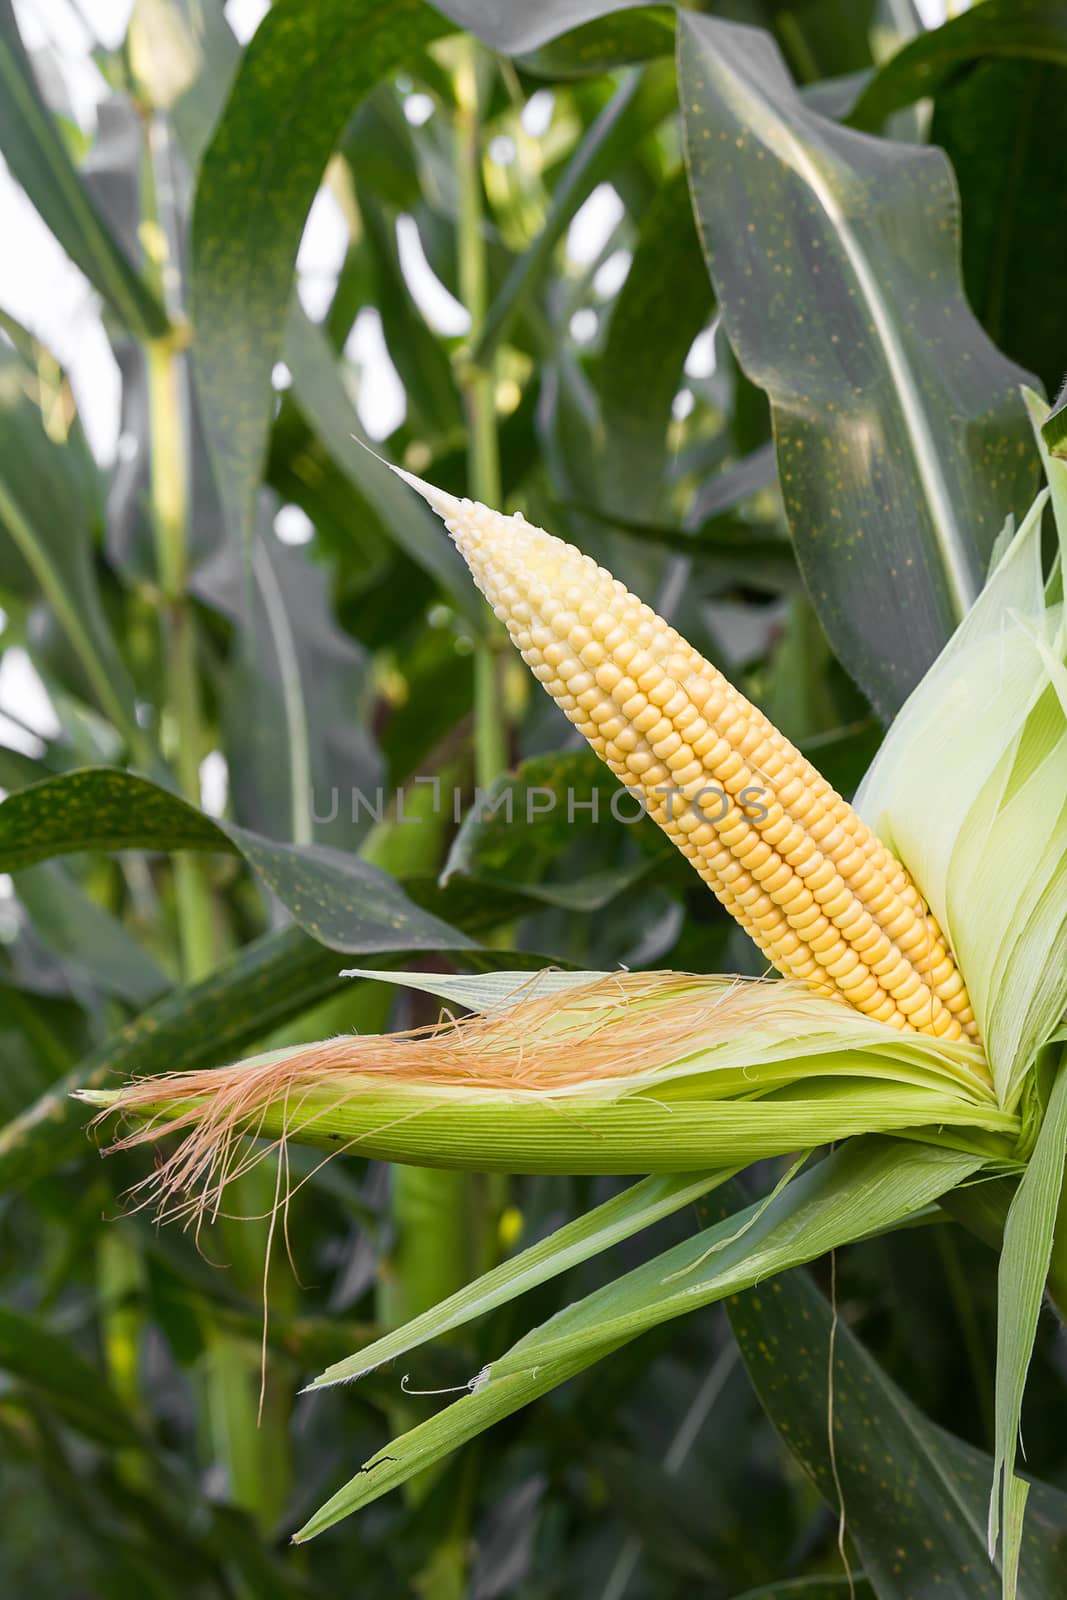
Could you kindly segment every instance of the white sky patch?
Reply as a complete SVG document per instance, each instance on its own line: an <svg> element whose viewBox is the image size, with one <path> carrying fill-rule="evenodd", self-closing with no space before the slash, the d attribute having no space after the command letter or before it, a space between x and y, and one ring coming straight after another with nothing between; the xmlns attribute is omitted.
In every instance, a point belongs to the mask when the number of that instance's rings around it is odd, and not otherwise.
<svg viewBox="0 0 1067 1600"><path fill-rule="evenodd" d="M514 139L508 135L502 134L494 137L490 142L488 148L489 159L499 166L504 167L511 165L516 159L517 151Z"/></svg>
<svg viewBox="0 0 1067 1600"><path fill-rule="evenodd" d="M405 281L420 312L431 329L444 337L462 336L470 330L470 315L434 273L426 257L415 220L409 214L397 217L396 236L401 268Z"/></svg>
<svg viewBox="0 0 1067 1600"><path fill-rule="evenodd" d="M297 258L298 290L302 306L309 317L320 322L329 308L345 258L350 240L349 228L339 203L328 188L320 188L313 203L306 222Z"/></svg>
<svg viewBox="0 0 1067 1600"><path fill-rule="evenodd" d="M611 299L619 292L628 274L633 258L630 250L620 249L612 252L601 265L593 277L593 288L597 295L605 299Z"/></svg>
<svg viewBox="0 0 1067 1600"><path fill-rule="evenodd" d="M947 20L948 12L947 0L915 0L915 7L925 25L929 28L940 26ZM954 15L970 8L966 0L956 0Z"/></svg>
<svg viewBox="0 0 1067 1600"><path fill-rule="evenodd" d="M282 392L288 389L292 383L292 374L286 363L279 361L272 367L271 382L274 392Z"/></svg>
<svg viewBox="0 0 1067 1600"><path fill-rule="evenodd" d="M407 121L411 126L420 127L426 123L434 112L434 103L431 96L422 92L413 92L405 97L403 105L404 114Z"/></svg>
<svg viewBox="0 0 1067 1600"><path fill-rule="evenodd" d="M44 754L45 746L43 741L27 733L24 729L0 712L0 744L29 757L38 758Z"/></svg>
<svg viewBox="0 0 1067 1600"><path fill-rule="evenodd" d="M222 817L225 813L229 792L229 778L227 761L220 751L212 750L205 756L200 765L199 772L202 808L212 817Z"/></svg>
<svg viewBox="0 0 1067 1600"><path fill-rule="evenodd" d="M345 346L345 355L358 368L359 382L356 397L356 407L361 425L371 439L379 441L389 436L403 421L406 414L406 398L404 389L388 352L378 311L372 307L364 307L358 315Z"/></svg>
<svg viewBox="0 0 1067 1600"><path fill-rule="evenodd" d="M572 316L569 323L569 330L572 337L578 344L588 344L596 337L599 321L596 312L590 308L580 308Z"/></svg>
<svg viewBox="0 0 1067 1600"><path fill-rule="evenodd" d="M69 0L15 0L14 8L21 38L38 72L44 64L58 76L69 103L65 109L72 114L82 130L91 132L95 127L97 106L109 90L90 52L98 41L109 48L116 48L124 37L133 0L94 0L95 11L84 14ZM54 83L44 83L46 98L50 98Z"/></svg>
<svg viewBox="0 0 1067 1600"><path fill-rule="evenodd" d="M282 506L275 515L273 524L276 535L283 544L290 546L298 546L308 544L314 538L314 527L310 519L300 506L291 503Z"/></svg>
<svg viewBox="0 0 1067 1600"><path fill-rule="evenodd" d="M711 377L716 367L715 337L717 322L714 322L696 336L686 358L684 369L686 376L695 379L705 379Z"/></svg>
<svg viewBox="0 0 1067 1600"><path fill-rule="evenodd" d="M8 713L17 720L18 725L45 740L58 737L61 729L53 704L27 653L20 647L12 647L4 652L0 660L0 714ZM33 747L25 753L37 753Z"/></svg>
<svg viewBox="0 0 1067 1600"><path fill-rule="evenodd" d="M102 326L95 291L55 240L0 159L0 236L17 245L0 252L0 305L41 340L68 372L83 425L96 459L105 466L113 460L119 429L121 389L119 371Z"/></svg>
<svg viewBox="0 0 1067 1600"><path fill-rule="evenodd" d="M269 9L269 0L228 0L224 8L226 17L236 37L241 44L245 44L252 36Z"/></svg>
<svg viewBox="0 0 1067 1600"><path fill-rule="evenodd" d="M599 257L624 214L623 204L614 186L603 182L595 188L572 219L566 237L566 250L571 262L580 267L589 267Z"/></svg>
<svg viewBox="0 0 1067 1600"><path fill-rule="evenodd" d="M72 53L85 50L91 45L92 39L80 14L67 0L14 0L13 7L22 41L28 51L51 47L68 50Z"/></svg>
<svg viewBox="0 0 1067 1600"><path fill-rule="evenodd" d="M107 49L117 50L124 41L133 9L134 0L82 0L81 13L92 28L99 42ZM40 0L33 0L33 4L40 4Z"/></svg>
<svg viewBox="0 0 1067 1600"><path fill-rule="evenodd" d="M676 394L672 402L672 416L679 421L685 420L693 410L695 402L692 392L687 389L680 389Z"/></svg>
<svg viewBox="0 0 1067 1600"><path fill-rule="evenodd" d="M521 114L522 125L528 136L535 139L541 139L548 131L555 110L555 97L553 91L546 89L538 89L526 103Z"/></svg>

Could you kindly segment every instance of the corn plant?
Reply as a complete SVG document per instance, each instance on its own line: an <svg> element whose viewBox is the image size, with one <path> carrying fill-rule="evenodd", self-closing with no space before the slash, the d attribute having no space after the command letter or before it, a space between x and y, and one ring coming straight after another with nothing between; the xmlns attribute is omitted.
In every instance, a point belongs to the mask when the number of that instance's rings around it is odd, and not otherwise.
<svg viewBox="0 0 1067 1600"><path fill-rule="evenodd" d="M929 31L907 7L814 0L706 8L277 0L242 47L220 6L135 0L123 40L99 47L95 136L62 97L63 52L23 6L0 0L0 147L12 178L84 279L121 374L121 437L100 446L101 401L29 312L0 321L0 643L15 682L40 681L47 717L0 689L4 1083L0 1477L19 1526L0 1557L5 1591L196 1596L390 1594L825 1596L1058 1596L1067 1557L1061 1324L1067 1312L1062 1205L1067 1124L1067 627L1062 606L1067 514L1062 408L1047 406L1067 365L1059 228L1067 19L1056 5L989 0ZM375 422L371 334L390 361L403 416ZM323 214L341 240L324 292L304 264ZM431 289L463 319L444 333Z"/></svg>

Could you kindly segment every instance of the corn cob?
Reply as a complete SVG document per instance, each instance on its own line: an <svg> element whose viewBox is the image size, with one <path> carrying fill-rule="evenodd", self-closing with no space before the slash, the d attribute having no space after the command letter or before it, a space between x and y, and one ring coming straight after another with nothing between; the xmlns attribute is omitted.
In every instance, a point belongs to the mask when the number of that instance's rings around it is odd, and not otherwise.
<svg viewBox="0 0 1067 1600"><path fill-rule="evenodd" d="M901 1030L917 1030L944 1038L979 1037L967 991L942 934L903 866L791 743L675 630L588 556L516 515L506 516L468 499L457 499L406 473L400 473L441 516L482 591L534 674L611 770L639 799L776 969Z"/></svg>

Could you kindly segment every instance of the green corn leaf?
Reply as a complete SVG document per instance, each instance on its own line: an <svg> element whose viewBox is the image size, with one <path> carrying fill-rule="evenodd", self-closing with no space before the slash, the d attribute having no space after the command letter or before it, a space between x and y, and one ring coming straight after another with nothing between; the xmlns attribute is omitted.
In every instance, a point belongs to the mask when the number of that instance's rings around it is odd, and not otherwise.
<svg viewBox="0 0 1067 1600"><path fill-rule="evenodd" d="M959 188L963 218L962 265L968 300L1000 350L1040 377L1048 393L1055 393L1067 369L1067 330L1059 313L1060 287L1067 276L1067 239L1056 223L1067 172L1067 13L1060 8L1061 59L1058 67L1040 59L982 59L938 88L929 138L950 158ZM990 5L986 0L970 14L976 17Z"/></svg>
<svg viewBox="0 0 1067 1600"><path fill-rule="evenodd" d="M663 878L686 882L684 869L678 872L669 847L653 824L634 810L634 804L591 751L560 752L523 761L515 773L503 773L475 799L452 843L442 877L447 884L463 875L474 884L527 894L532 901L579 911L596 911L655 871ZM629 838L643 853L623 854Z"/></svg>
<svg viewBox="0 0 1067 1600"><path fill-rule="evenodd" d="M773 594L793 592L801 588L792 543L785 537L768 537L738 518L720 517L694 529L644 521L582 503L567 507L625 537L687 557L693 562L694 580L701 583L703 594L740 585Z"/></svg>
<svg viewBox="0 0 1067 1600"><path fill-rule="evenodd" d="M1067 567L1067 463L1051 454L1044 435L1044 427L1051 415L1050 408L1043 398L1031 389L1024 389L1023 395L1046 478L1057 531L1060 555L1060 582L1062 590L1063 574Z"/></svg>
<svg viewBox="0 0 1067 1600"><path fill-rule="evenodd" d="M164 309L119 246L75 168L54 121L42 99L16 25L10 0L0 0L0 147L9 168L59 243L98 291L120 322L139 338L150 339L165 334L169 325Z"/></svg>
<svg viewBox="0 0 1067 1600"><path fill-rule="evenodd" d="M293 392L301 412L338 467L377 516L384 532L440 585L478 632L484 625L484 610L462 561L424 505L408 494L376 454L360 447L365 439L335 354L321 329L307 317L295 296L291 296L286 317L284 298L276 311L284 329L282 355L292 374ZM159 22L167 31L157 33L146 24L160 0L142 0L141 51L164 66L177 48L188 63L190 81L172 109L176 133L190 165L197 166L226 102L242 54L223 17L213 11L187 16L160 7ZM255 84L245 91L251 99L259 99ZM268 417L272 404L269 394L264 402Z"/></svg>
<svg viewBox="0 0 1067 1600"><path fill-rule="evenodd" d="M1051 456L1058 460L1067 460L1067 393L1062 391L1042 427L1042 437Z"/></svg>
<svg viewBox="0 0 1067 1600"><path fill-rule="evenodd" d="M160 1073L181 1066L206 1067L234 1056L273 1028L285 1024L337 988L337 955L296 928L263 936L233 956L201 983L172 992L133 1020L46 1091L0 1131L0 1191L18 1190L87 1149L85 1108L70 1097L74 1092L113 1085L121 1075Z"/></svg>
<svg viewBox="0 0 1067 1600"><path fill-rule="evenodd" d="M760 1399L786 1444L836 1515L843 1499L847 1531L878 1600L911 1600L918 1594L965 1594L968 1600L994 1600L1000 1593L999 1573L986 1552L985 1525L993 1458L931 1423L893 1382L841 1319L833 1333L833 1458L830 1452L831 1411L829 1385L832 1308L805 1273L791 1273L728 1302L731 1325ZM1059 1573L1067 1527L1067 1496L1041 1484L1034 1488L1023 1558L1024 1592L1034 1600L1053 1600L1060 1593Z"/></svg>
<svg viewBox="0 0 1067 1600"><path fill-rule="evenodd" d="M152 956L122 922L86 894L72 873L59 862L45 862L14 874L17 896L46 947L62 959L68 972L88 978L104 992L138 1008L150 1003L168 987L168 978Z"/></svg>
<svg viewBox="0 0 1067 1600"><path fill-rule="evenodd" d="M412 57L448 28L440 16L418 0L398 0L386 7L373 0L280 0L268 13L242 56L226 107L203 156L193 214L189 304L196 337L196 369L208 440L230 528L244 544L251 535L254 494L263 464L273 404L270 373L281 356L295 261L305 222L326 164L357 101L390 70Z"/></svg>
<svg viewBox="0 0 1067 1600"><path fill-rule="evenodd" d="M644 212L630 270L612 309L598 380L606 433L604 476L606 502L633 517L652 516L662 506L668 430L686 356L693 341L712 314L712 296L695 226L684 169L666 181ZM664 284L670 282L672 292L664 295Z"/></svg>
<svg viewBox="0 0 1067 1600"><path fill-rule="evenodd" d="M504 54L522 54L536 49L561 35L607 15L645 6L648 0L545 0L534 8L521 0L450 0L437 7L460 27L473 33L494 49Z"/></svg>
<svg viewBox="0 0 1067 1600"><path fill-rule="evenodd" d="M327 1369L308 1386L311 1391L355 1379L429 1341L482 1316L703 1197L730 1177L736 1169L716 1173L670 1175L647 1178L540 1240L401 1327Z"/></svg>
<svg viewBox="0 0 1067 1600"><path fill-rule="evenodd" d="M354 968L341 971L340 977L378 980L442 998L481 1013L489 1013L509 1009L524 1000L556 993L562 994L606 976L603 972L577 971L572 972L544 969L537 971L502 971L471 975L410 972L382 972L369 969Z"/></svg>
<svg viewBox="0 0 1067 1600"><path fill-rule="evenodd" d="M151 781L117 769L90 767L18 791L0 806L0 870L9 871L57 856L87 850L221 851L242 856L264 884L286 905L299 925L321 942L339 950L470 949L472 940L412 903L394 879L356 857L324 846L302 847L277 843L230 823L215 820Z"/></svg>
<svg viewBox="0 0 1067 1600"><path fill-rule="evenodd" d="M118 1396L113 1393L97 1367L67 1338L51 1329L42 1317L28 1315L9 1306L0 1306L0 1370L45 1400L70 1425L94 1441L112 1446L129 1446L141 1443L138 1429Z"/></svg>
<svg viewBox="0 0 1067 1600"><path fill-rule="evenodd" d="M979 1165L973 1156L876 1140L854 1141L765 1201L708 1229L569 1307L527 1335L471 1382L469 1394L384 1448L304 1525L296 1539L309 1539L426 1468L500 1419L543 1395L654 1326L743 1289L870 1231L896 1223L967 1178Z"/></svg>
<svg viewBox="0 0 1067 1600"><path fill-rule="evenodd" d="M343 150L357 188L366 244L386 345L406 393L409 424L429 441L456 439L464 425L453 365L441 340L431 331L417 307L402 270L392 213L386 210L363 181L364 166L371 153L351 149L352 122ZM415 152L407 151L405 170L415 192L401 208L410 211L419 201ZM385 101L390 113L403 123L403 116L395 102Z"/></svg>
<svg viewBox="0 0 1067 1600"><path fill-rule="evenodd" d="M447 593L472 627L480 633L485 627L485 611L464 563L427 507L410 494L378 455L369 448L328 340L294 301L289 314L283 354L293 376L293 390L300 409L340 469L377 514L388 537Z"/></svg>
<svg viewBox="0 0 1067 1600"><path fill-rule="evenodd" d="M1067 66L1067 16L1058 0L984 0L964 14L931 31L919 35L892 57L871 79L853 109L850 119L858 128L877 128L889 114L919 99L937 94L941 87L981 60L1022 60Z"/></svg>
<svg viewBox="0 0 1067 1600"><path fill-rule="evenodd" d="M288 548L263 530L254 541L251 564L251 606L240 553L228 541L197 572L194 586L205 603L225 613L243 632L242 644L234 650L224 689L223 716L233 809L242 822L274 838L351 847L369 825L369 815L352 818L351 795L362 792L372 800L383 777L381 758L365 724L370 695L368 654L337 626L330 608L326 573L304 550Z"/></svg>
<svg viewBox="0 0 1067 1600"><path fill-rule="evenodd" d="M674 47L675 12L672 6L642 5L638 10L615 10L610 14L586 22L532 50L523 52L522 66L537 77L568 80L597 75L672 52Z"/></svg>
<svg viewBox="0 0 1067 1600"><path fill-rule="evenodd" d="M31 378L20 357L0 347L0 560L8 567L13 557L46 601L73 653L89 694L135 752L142 752L145 742L136 722L133 687L104 614L92 565L91 490L73 445L62 446L47 434L40 411L28 393Z"/></svg>
<svg viewBox="0 0 1067 1600"><path fill-rule="evenodd" d="M955 192L949 167L941 153L862 137L818 115L800 99L770 38L753 30L682 12L679 21L680 98L694 204L727 332L742 367L771 397L783 493L802 571L834 650L884 716L898 708L975 599L997 533L1009 511L1021 511L1029 499L1034 464L1017 387L1025 375L996 352L965 305L959 275Z"/></svg>
<svg viewBox="0 0 1067 1600"><path fill-rule="evenodd" d="M555 186L543 229L516 260L487 314L482 332L471 354L474 362L485 365L506 331L517 308L531 294L550 267L554 250L580 205L627 152L658 125L675 105L674 73L667 64L659 63L627 77L585 134Z"/></svg>
<svg viewBox="0 0 1067 1600"><path fill-rule="evenodd" d="M1067 1062L1061 1059L1037 1142L1010 1208L1005 1229L998 1282L998 1354L997 1358L995 1463L989 1511L989 1549L992 1554L1003 1536L1004 1600L1015 1600L1021 1543L1021 1527L1025 1488L1014 1472L1024 1390L1035 1339L1044 1287L1049 1273L1057 1215L1063 1183L1067 1140Z"/></svg>
<svg viewBox="0 0 1067 1600"><path fill-rule="evenodd" d="M842 1577L814 1576L774 1583L749 1590L735 1597L735 1600L878 1600L877 1593L860 1573Z"/></svg>

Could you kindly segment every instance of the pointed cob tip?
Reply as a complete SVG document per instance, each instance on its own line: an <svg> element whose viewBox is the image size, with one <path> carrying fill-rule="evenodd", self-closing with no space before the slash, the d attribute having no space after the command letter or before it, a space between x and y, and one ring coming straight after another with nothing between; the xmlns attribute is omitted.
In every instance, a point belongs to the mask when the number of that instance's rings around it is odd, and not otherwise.
<svg viewBox="0 0 1067 1600"><path fill-rule="evenodd" d="M69 1097L82 1103L102 1109L109 1109L120 1099L121 1091L114 1090L90 1089L72 1090Z"/></svg>
<svg viewBox="0 0 1067 1600"><path fill-rule="evenodd" d="M392 462L372 448L365 440L353 434L352 439L377 461L418 493L426 502L447 524L461 520L472 502L463 500L454 496ZM455 531L449 526L449 532Z"/></svg>
<svg viewBox="0 0 1067 1600"><path fill-rule="evenodd" d="M526 565L537 562L537 553L529 541L529 535L537 535L542 555L548 550L561 551L567 548L562 541L528 523L521 513L507 514L469 497L456 497L401 467L386 462L392 472L420 495L442 519L453 542L467 564L478 586L495 607L494 574L513 573L519 554L516 538L521 546L521 558ZM498 608L497 614L506 620Z"/></svg>
<svg viewBox="0 0 1067 1600"><path fill-rule="evenodd" d="M420 495L426 502L445 522L451 534L456 531L451 524L460 522L471 503L458 498L399 466L386 462L392 472Z"/></svg>

